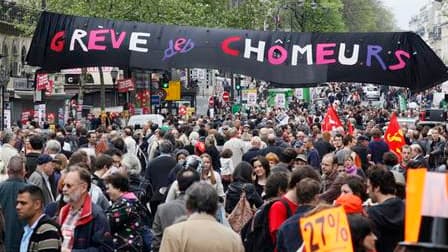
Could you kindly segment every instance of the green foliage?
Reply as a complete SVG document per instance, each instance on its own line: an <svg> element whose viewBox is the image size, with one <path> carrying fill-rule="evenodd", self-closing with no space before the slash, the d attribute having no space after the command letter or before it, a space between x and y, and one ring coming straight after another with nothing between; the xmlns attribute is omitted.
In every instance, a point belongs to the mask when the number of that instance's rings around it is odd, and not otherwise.
<svg viewBox="0 0 448 252"><path fill-rule="evenodd" d="M23 3L19 5L15 4L8 4L8 2L0 2L0 13L3 13L2 19L7 23L13 25L16 30L23 35L27 36L31 36L34 31L34 26L38 19L40 14L38 10L35 6L31 5L25 5L29 0L23 0Z"/></svg>
<svg viewBox="0 0 448 252"><path fill-rule="evenodd" d="M318 32L338 32L345 31L346 27L343 18L342 14L343 8L343 4L341 0L321 0L315 8L312 8L310 4L307 4L307 10L310 14L309 22L306 22L304 27L305 31Z"/></svg>
<svg viewBox="0 0 448 252"><path fill-rule="evenodd" d="M396 27L395 20L393 14L386 8L384 6L381 1L375 0L342 0L344 5L343 16L348 31L355 32L380 32L395 31Z"/></svg>
<svg viewBox="0 0 448 252"><path fill-rule="evenodd" d="M318 4L313 4L313 1L309 0L294 1L290 0L278 0L273 2L268 13L267 24L268 30L279 30L297 32L322 32L331 31L335 32L340 31L344 31L345 27L342 17L342 13L343 5L341 0L328 0L314 1Z"/></svg>
<svg viewBox="0 0 448 252"><path fill-rule="evenodd" d="M385 32L390 31L395 31L397 30L396 21L394 15L383 5L381 1L377 0L370 0L374 2L374 10L375 16L376 30L374 31L381 31Z"/></svg>
<svg viewBox="0 0 448 252"><path fill-rule="evenodd" d="M261 28L268 5L259 0L249 0L245 1L240 5L235 7L231 7L228 0L150 0L146 1L142 0L130 0L126 1L116 0L76 0L72 1L58 0L48 0L48 10L67 14L98 17L121 20L136 21L151 23L185 25L193 26L210 27L252 29Z"/></svg>
<svg viewBox="0 0 448 252"><path fill-rule="evenodd" d="M162 24L170 24L217 28L228 28L258 30L280 30L298 32L302 31L313 32L364 31L391 31L395 29L395 23L393 15L382 4L380 0L245 0L240 0L238 6L231 6L231 0L101 0L46 0L46 4L49 11L73 15L97 17L110 19ZM31 22L15 22L16 27L29 36L35 27L29 23L36 23L36 17L42 0L23 0L22 4L33 10L24 17ZM312 5L314 1L318 5Z"/></svg>

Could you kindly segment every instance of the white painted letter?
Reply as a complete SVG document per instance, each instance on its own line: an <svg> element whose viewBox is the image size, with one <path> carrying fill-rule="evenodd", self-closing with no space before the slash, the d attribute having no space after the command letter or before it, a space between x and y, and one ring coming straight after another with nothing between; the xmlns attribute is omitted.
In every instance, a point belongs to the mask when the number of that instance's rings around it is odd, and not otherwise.
<svg viewBox="0 0 448 252"><path fill-rule="evenodd" d="M303 48L298 45L293 45L292 52L291 60L291 64L292 66L296 66L298 61L298 53L305 54L306 52L307 56L307 65L311 65L313 64L312 49L312 45L310 44L306 45Z"/></svg>
<svg viewBox="0 0 448 252"><path fill-rule="evenodd" d="M148 52L148 48L137 47L138 44L145 45L148 43L147 39L143 39L140 37L145 37L149 38L150 37L150 33L132 32L131 35L129 45L129 50L140 52Z"/></svg>
<svg viewBox="0 0 448 252"><path fill-rule="evenodd" d="M263 62L264 58L265 42L263 41L259 41L258 43L258 47L252 47L251 44L251 39L245 39L245 45L244 58L250 59L251 53L253 52L257 54L257 61Z"/></svg>
<svg viewBox="0 0 448 252"><path fill-rule="evenodd" d="M348 59L345 55L346 46L345 43L341 43L339 49L339 54L338 59L341 65L354 65L357 63L359 55L359 46L358 44L354 44L353 47L353 52L351 57L349 58Z"/></svg>
<svg viewBox="0 0 448 252"><path fill-rule="evenodd" d="M83 51L88 52L88 50L86 46L82 40L82 38L87 36L87 32L83 30L79 29L75 29L72 36L70 44L70 48L69 49L70 51L74 51L75 43L76 40L80 46L81 47Z"/></svg>

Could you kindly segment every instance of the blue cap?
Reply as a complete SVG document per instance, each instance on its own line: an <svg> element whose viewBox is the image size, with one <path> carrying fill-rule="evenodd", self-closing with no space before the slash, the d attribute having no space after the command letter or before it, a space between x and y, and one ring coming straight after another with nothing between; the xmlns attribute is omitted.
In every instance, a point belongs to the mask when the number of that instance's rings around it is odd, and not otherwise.
<svg viewBox="0 0 448 252"><path fill-rule="evenodd" d="M50 155L46 154L42 154L40 155L39 156L37 162L38 165L42 165L53 161L53 159Z"/></svg>

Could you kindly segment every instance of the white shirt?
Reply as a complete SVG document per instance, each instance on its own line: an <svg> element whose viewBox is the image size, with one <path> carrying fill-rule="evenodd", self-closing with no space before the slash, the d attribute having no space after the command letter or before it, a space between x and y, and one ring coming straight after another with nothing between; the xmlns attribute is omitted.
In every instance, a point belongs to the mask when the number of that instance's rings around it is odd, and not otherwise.
<svg viewBox="0 0 448 252"><path fill-rule="evenodd" d="M136 155L137 153L137 145L135 140L134 140L132 136L128 136L124 138L124 141L126 145L127 151L128 153Z"/></svg>

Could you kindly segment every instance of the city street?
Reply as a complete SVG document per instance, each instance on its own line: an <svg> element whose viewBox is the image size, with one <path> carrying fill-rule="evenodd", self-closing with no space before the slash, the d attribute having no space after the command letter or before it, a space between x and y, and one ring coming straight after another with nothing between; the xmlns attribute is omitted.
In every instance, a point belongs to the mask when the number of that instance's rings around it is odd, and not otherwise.
<svg viewBox="0 0 448 252"><path fill-rule="evenodd" d="M291 252L303 251L326 252L430 252L448 251L448 43L448 0L297 0L293 1L227 0L114 1L110 0L0 0L0 252L72 251L185 252Z"/></svg>

